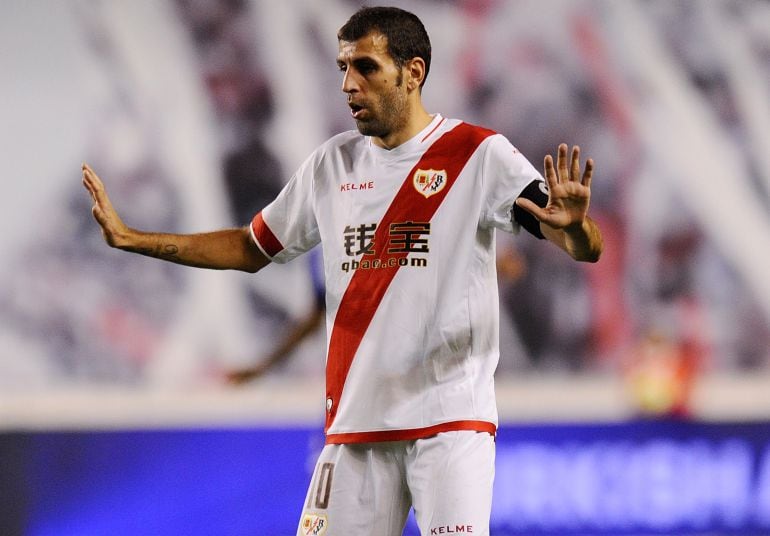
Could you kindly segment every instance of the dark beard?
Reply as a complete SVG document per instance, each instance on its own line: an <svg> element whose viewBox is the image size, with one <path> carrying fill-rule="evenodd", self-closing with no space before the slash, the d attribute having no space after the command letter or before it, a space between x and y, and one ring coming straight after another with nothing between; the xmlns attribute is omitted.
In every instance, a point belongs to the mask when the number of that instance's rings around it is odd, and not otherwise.
<svg viewBox="0 0 770 536"><path fill-rule="evenodd" d="M367 121L355 120L357 129L362 135L382 138L387 136L392 130L390 127L379 120L371 121Z"/></svg>
<svg viewBox="0 0 770 536"><path fill-rule="evenodd" d="M380 112L377 117L367 121L359 120L355 120L357 129L362 135L375 137L384 138L393 132L403 127L407 122L405 101L400 100L396 91L392 94L381 99L379 103ZM400 73L396 83L396 88L400 87L402 82L402 77Z"/></svg>

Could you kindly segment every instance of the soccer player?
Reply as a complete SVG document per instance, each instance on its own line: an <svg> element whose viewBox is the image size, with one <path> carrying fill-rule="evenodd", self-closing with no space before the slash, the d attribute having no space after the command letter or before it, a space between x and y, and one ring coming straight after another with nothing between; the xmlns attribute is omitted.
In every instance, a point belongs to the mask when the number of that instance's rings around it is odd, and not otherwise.
<svg viewBox="0 0 770 536"><path fill-rule="evenodd" d="M141 232L125 225L115 211L98 176L84 163L83 180L94 201L93 213L109 246L190 266L256 272L270 262L286 263L320 243L323 247L328 335L326 374L326 440L309 487L297 535L400 535L411 506L423 535L461 533L488 534L494 466L494 438L497 422L493 377L498 358L498 300L495 273L494 230L514 232L522 227L537 237L549 240L578 261L598 261L603 246L599 228L587 215L593 164L589 158L581 171L579 148L559 144L555 165L551 155L545 157L545 179L501 134L425 111L420 93L429 71L432 46L419 18L397 8L362 8L339 30L337 62L351 115L358 129L332 137L308 157L278 196L245 227L188 235Z"/></svg>

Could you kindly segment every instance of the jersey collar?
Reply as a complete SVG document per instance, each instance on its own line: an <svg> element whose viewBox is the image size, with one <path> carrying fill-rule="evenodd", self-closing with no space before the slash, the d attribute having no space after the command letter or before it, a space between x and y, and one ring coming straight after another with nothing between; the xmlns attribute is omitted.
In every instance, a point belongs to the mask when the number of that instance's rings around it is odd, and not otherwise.
<svg viewBox="0 0 770 536"><path fill-rule="evenodd" d="M387 158L396 158L416 152L423 152L428 145L434 140L439 127L445 120L439 113L435 113L430 123L421 131L407 141L392 149L385 149L373 143L371 137L367 137L367 141L370 148L378 155Z"/></svg>

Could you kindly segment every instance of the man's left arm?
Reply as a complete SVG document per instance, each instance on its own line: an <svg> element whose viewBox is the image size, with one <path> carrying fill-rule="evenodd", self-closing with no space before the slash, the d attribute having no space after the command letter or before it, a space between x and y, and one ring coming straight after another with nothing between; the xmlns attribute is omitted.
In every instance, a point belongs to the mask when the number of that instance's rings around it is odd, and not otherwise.
<svg viewBox="0 0 770 536"><path fill-rule="evenodd" d="M556 166L550 154L545 157L545 176L549 191L547 203L543 208L527 197L519 197L515 204L528 212L539 221L541 231L544 237L558 246L577 261L597 262L603 250L603 240L597 224L587 215L590 199L590 186L594 167L591 158L586 161L585 170L581 173L579 147L573 147L571 155L568 161L567 152L568 148L566 144L560 144L557 154Z"/></svg>

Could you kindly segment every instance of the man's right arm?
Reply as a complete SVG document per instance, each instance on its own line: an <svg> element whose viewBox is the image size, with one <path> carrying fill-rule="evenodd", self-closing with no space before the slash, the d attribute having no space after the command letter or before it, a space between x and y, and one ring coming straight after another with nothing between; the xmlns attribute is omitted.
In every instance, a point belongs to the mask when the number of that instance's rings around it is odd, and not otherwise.
<svg viewBox="0 0 770 536"><path fill-rule="evenodd" d="M233 269L254 273L271 262L253 242L248 227L228 229L210 232L184 235L144 232L133 229L125 225L113 207L101 180L89 166L84 164L82 169L84 186L89 192L94 202L92 212L101 229L105 241L112 247L188 266L213 269Z"/></svg>

